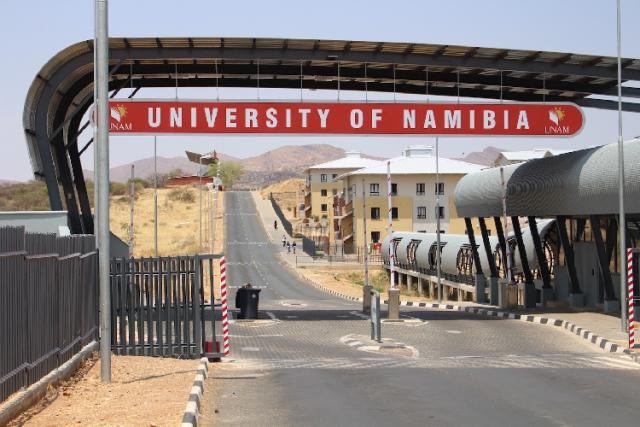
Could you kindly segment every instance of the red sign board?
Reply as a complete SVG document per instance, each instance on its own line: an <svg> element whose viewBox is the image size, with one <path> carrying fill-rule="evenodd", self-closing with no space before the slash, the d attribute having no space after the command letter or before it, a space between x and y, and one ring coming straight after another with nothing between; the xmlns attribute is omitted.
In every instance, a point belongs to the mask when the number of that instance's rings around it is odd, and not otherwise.
<svg viewBox="0 0 640 427"><path fill-rule="evenodd" d="M188 101L123 101L110 101L110 133L115 134L327 134L392 135L557 136L574 136L582 129L584 121L582 110L573 103L418 103L302 102Z"/></svg>

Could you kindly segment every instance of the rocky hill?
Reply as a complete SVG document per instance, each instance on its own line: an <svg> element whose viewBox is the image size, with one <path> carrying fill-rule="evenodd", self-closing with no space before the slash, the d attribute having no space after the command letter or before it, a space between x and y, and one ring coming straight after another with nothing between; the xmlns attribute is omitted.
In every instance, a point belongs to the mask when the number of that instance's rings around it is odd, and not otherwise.
<svg viewBox="0 0 640 427"><path fill-rule="evenodd" d="M471 163L488 166L493 166L495 161L500 153L507 150L491 146L489 146L479 152L471 152L466 154L463 158L459 158L458 160L462 160Z"/></svg>
<svg viewBox="0 0 640 427"><path fill-rule="evenodd" d="M255 188L286 179L302 177L303 170L314 164L325 162L343 157L345 153L343 149L327 144L312 144L299 146L286 145L249 158L239 159L225 154L219 153L221 160L238 162L243 166L244 174L236 185L237 188ZM157 169L159 173L167 173L175 169L180 169L186 174L196 174L199 166L188 161L186 157L157 157ZM152 157L134 161L136 177L146 178L152 175L154 166ZM110 172L110 180L114 182L125 182L130 178L131 164L113 167ZM87 178L92 178L92 172L87 170L85 173Z"/></svg>

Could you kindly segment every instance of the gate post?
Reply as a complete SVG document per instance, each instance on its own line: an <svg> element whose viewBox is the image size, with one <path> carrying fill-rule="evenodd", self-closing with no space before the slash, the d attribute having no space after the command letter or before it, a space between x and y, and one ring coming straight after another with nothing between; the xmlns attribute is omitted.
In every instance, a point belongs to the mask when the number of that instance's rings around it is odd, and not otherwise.
<svg viewBox="0 0 640 427"><path fill-rule="evenodd" d="M202 299L202 272L201 259L199 255L195 255L194 260L194 264L195 272L193 304L194 318L194 331L195 335L194 339L196 348L195 351L198 357L202 356L203 352L202 321L202 311L204 302Z"/></svg>

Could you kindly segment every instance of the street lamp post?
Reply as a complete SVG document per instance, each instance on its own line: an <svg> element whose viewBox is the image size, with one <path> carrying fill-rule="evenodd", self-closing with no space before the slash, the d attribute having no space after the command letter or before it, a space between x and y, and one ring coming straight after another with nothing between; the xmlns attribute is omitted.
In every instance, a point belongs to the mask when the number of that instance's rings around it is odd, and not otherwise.
<svg viewBox="0 0 640 427"><path fill-rule="evenodd" d="M96 103L97 109L96 119L97 125L96 139L97 161L97 174L96 187L98 193L96 210L98 214L97 232L98 242L99 298L100 312L100 344L101 378L102 382L109 383L111 379L111 318L109 272L110 264L109 195L109 136L108 75L109 57L108 20L108 0L96 0L95 4L96 44L96 70L97 99Z"/></svg>
<svg viewBox="0 0 640 427"><path fill-rule="evenodd" d="M621 327L622 331L627 331L627 317L626 296L627 292L626 277L626 230L625 207L624 199L625 195L624 149L622 118L621 67L621 11L620 0L617 0L617 70L618 102L618 157L619 205L619 219L618 223L620 232L619 247L620 294L621 320Z"/></svg>

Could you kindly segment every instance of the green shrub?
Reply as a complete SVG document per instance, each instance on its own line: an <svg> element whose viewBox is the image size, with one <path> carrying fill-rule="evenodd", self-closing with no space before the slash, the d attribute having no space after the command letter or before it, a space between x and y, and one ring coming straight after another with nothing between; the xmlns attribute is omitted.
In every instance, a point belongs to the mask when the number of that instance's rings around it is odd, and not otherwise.
<svg viewBox="0 0 640 427"><path fill-rule="evenodd" d="M190 188L178 187L173 189L169 192L167 196L169 200L174 201L180 202L191 203L195 202L195 194Z"/></svg>

